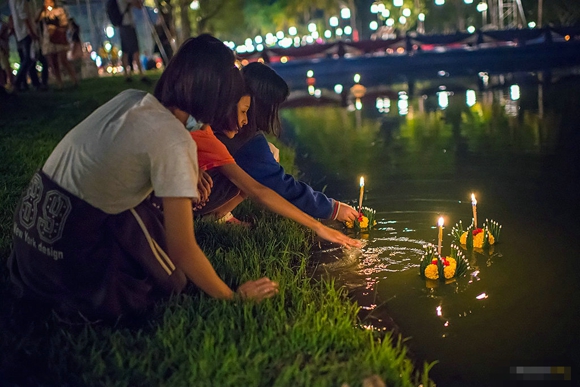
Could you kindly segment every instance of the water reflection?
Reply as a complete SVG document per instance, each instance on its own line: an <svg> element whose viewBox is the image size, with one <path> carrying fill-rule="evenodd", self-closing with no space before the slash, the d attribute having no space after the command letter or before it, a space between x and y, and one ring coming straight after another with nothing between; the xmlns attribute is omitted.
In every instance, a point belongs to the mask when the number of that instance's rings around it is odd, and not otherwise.
<svg viewBox="0 0 580 387"><path fill-rule="evenodd" d="M377 210L377 227L366 233L352 234L366 243L359 251L328 248L312 253L320 273L327 273L347 288L360 305L363 326L396 327L408 338L412 353L420 359L441 361L432 372L437 381L446 386L482 385L491 380L508 380L510 365L568 366L580 363L576 349L580 344L580 338L569 334L580 329L574 312L580 307L577 250L574 243L580 230L577 220L580 210L576 200L580 195L580 119L580 82L576 77L554 84L528 74L497 76L480 74L478 82L445 78L445 84L438 82L416 83L414 95L406 88L367 85L360 110L323 106L285 110L285 132L296 146L305 179L339 200L357 200L358 176L365 175L365 204ZM437 244L436 219L444 213L446 225L472 222L471 192L476 192L479 219L494 218L504 225L500 243L488 249L464 250L470 266L466 276L450 281L424 281L417 269L426 243ZM444 229L442 254L449 254L451 226Z"/></svg>
<svg viewBox="0 0 580 387"><path fill-rule="evenodd" d="M449 171L471 153L501 151L510 146L510 151L525 152L551 152L559 135L557 126L544 125L537 113L538 105L529 99L520 99L521 86L513 84L506 89L485 91L478 94L472 89L454 90L447 88L436 91L432 94L423 94L411 100L405 91L397 92L396 109L392 109L392 101L390 96L374 96L354 99L347 110L330 107L302 108L285 114L286 121L294 128L293 134L300 139L301 149L305 154L322 153L326 159L320 161L333 169L337 166L347 174L355 174L369 169L379 160L383 164L398 168L406 165L407 158L429 156L431 162L422 164L425 168ZM536 99L542 94L540 85L526 87L527 92L534 94ZM441 152L440 157L432 157L434 152Z"/></svg>

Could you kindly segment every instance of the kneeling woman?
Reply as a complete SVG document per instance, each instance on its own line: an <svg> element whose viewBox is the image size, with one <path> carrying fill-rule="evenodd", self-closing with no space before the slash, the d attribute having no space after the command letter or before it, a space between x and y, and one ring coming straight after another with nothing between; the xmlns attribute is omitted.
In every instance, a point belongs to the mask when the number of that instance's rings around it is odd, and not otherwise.
<svg viewBox="0 0 580 387"><path fill-rule="evenodd" d="M228 113L221 107L235 104L239 95L233 96L233 79L240 73L234 66L234 54L220 41L208 35L203 35L185 42L163 73L155 90L155 96L136 90L124 91L99 108L68 133L56 147L41 170L34 175L16 209L13 228L13 250L9 260L10 275L19 296L47 303L61 313L69 315L79 313L90 319L100 318L111 319L145 310L158 297L182 291L188 279L211 296L230 300L235 294L218 276L195 240L191 205L198 197L198 164L195 143L186 129L188 119L209 123ZM267 278L242 284L237 291L243 297L261 300L277 293L277 284ZM160 212L146 200L153 190L163 200L164 214Z"/></svg>

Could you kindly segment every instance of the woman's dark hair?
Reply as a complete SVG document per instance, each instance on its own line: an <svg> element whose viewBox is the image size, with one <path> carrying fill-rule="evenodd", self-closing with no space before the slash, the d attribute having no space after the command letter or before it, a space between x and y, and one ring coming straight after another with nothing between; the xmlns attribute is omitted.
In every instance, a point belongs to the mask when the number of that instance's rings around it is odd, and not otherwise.
<svg viewBox="0 0 580 387"><path fill-rule="evenodd" d="M254 131L259 130L279 136L281 125L279 115L279 107L287 98L289 94L289 89L287 84L273 69L266 65L258 62L253 62L242 68L242 72L247 89L252 97L252 103L248 112L249 130Z"/></svg>
<svg viewBox="0 0 580 387"><path fill-rule="evenodd" d="M207 34L186 40L171 59L155 87L154 95L164 106L177 108L191 115L197 120L211 125L218 118L227 114L232 104L238 103L240 90L236 87L234 78L239 71L234 66L234 53L218 39Z"/></svg>

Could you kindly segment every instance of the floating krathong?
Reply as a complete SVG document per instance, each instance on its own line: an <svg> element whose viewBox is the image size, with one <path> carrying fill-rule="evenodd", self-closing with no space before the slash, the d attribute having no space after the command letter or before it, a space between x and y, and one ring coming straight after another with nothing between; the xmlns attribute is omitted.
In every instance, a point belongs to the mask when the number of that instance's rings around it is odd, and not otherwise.
<svg viewBox="0 0 580 387"><path fill-rule="evenodd" d="M361 207L358 218L353 221L345 221L345 227L357 230L367 230L373 227L377 224L376 219L376 211L368 207Z"/></svg>
<svg viewBox="0 0 580 387"><path fill-rule="evenodd" d="M473 192L471 195L472 208L473 214L472 223L465 231L461 221L455 225L452 229L451 235L454 237L454 242L463 246L469 249L474 248L481 249L486 248L498 242L502 226L495 221L486 219L482 228L478 228L477 215L477 201Z"/></svg>
<svg viewBox="0 0 580 387"><path fill-rule="evenodd" d="M461 221L451 228L451 235L454 239L454 242L463 246L469 249L474 248L482 249L487 248L494 244L498 243L502 226L495 221L486 219L482 228L475 228L472 223L467 229L464 229Z"/></svg>
<svg viewBox="0 0 580 387"><path fill-rule="evenodd" d="M436 246L429 244L425 246L426 251L421 258L419 268L421 277L428 280L439 280L443 281L462 276L466 272L469 267L469 263L459 248L455 245L451 245L451 255L444 257L438 255Z"/></svg>

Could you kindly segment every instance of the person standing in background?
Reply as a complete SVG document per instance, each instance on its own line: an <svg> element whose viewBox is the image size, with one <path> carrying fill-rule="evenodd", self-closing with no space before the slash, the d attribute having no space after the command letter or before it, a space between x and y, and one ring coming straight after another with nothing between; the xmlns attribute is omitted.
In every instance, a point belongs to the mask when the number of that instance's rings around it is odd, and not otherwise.
<svg viewBox="0 0 580 387"><path fill-rule="evenodd" d="M68 29L67 33L68 35L68 39L71 45L71 51L73 52L72 56L73 58L82 55L82 44L80 36L80 27L71 16L68 20Z"/></svg>
<svg viewBox="0 0 580 387"><path fill-rule="evenodd" d="M61 65L65 68L70 77L75 87L78 86L78 82L76 72L72 65L68 60L67 55L69 48L69 42L67 37L68 25L68 17L64 8L56 5L54 0L45 0L43 9L38 16L38 20L41 26L42 32L42 52L48 59L52 71L59 89L63 89L63 83L61 75Z"/></svg>
<svg viewBox="0 0 580 387"><path fill-rule="evenodd" d="M38 75L38 70L37 66L40 62L40 85L36 88L39 90L44 91L48 90L49 65L48 60L43 54L41 44L38 42L34 42L32 46L32 51L31 56L33 63L32 69Z"/></svg>
<svg viewBox="0 0 580 387"><path fill-rule="evenodd" d="M20 59L20 65L15 80L15 87L17 91L24 91L28 89L27 77L29 76L34 87L40 89L41 87L35 67L35 60L31 57L33 41L38 41L39 37L37 32L34 15L31 2L27 0L9 0L9 5L13 20L14 33L16 38L18 51Z"/></svg>
<svg viewBox="0 0 580 387"><path fill-rule="evenodd" d="M123 19L121 24L118 28L121 42L122 58L122 63L125 70L125 76L127 83L132 81L131 77L134 70L133 66L137 66L142 81L147 83L150 81L144 75L142 66L140 60L138 38L134 20L132 12L132 8L142 9L143 5L142 0L117 0L119 8L123 14Z"/></svg>
<svg viewBox="0 0 580 387"><path fill-rule="evenodd" d="M38 75L38 64L40 64L40 85L37 89L44 91L48 90L49 65L48 60L43 54L42 49L42 24L38 20L38 16L35 19L37 30L39 33L39 40L33 42L31 50L31 58L33 62L32 68ZM36 14L40 15L41 10Z"/></svg>
<svg viewBox="0 0 580 387"><path fill-rule="evenodd" d="M83 51L82 46L82 42L80 36L80 27L73 18L69 18L68 23L68 31L67 33L70 44L69 49L67 53L67 59L72 63L75 71L80 79L81 77L82 63Z"/></svg>
<svg viewBox="0 0 580 387"><path fill-rule="evenodd" d="M2 86L0 93L5 91L12 92L14 87L14 76L11 70L9 60L9 38L13 33L12 16L4 20L0 19L0 86Z"/></svg>

